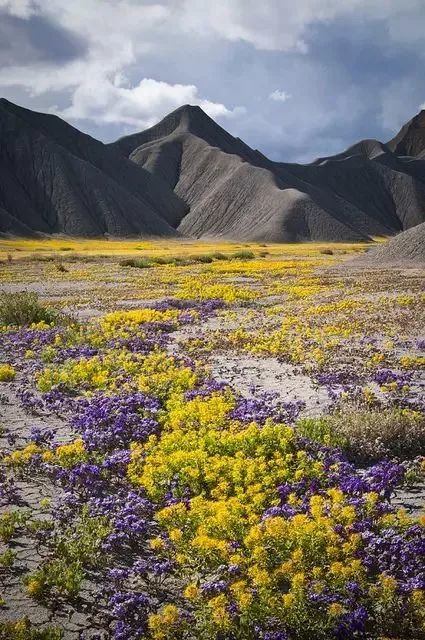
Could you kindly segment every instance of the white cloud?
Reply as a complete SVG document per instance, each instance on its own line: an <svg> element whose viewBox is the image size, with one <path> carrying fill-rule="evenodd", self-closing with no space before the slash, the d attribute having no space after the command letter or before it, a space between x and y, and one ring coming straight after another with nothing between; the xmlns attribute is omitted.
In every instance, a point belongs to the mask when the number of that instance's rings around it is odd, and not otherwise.
<svg viewBox="0 0 425 640"><path fill-rule="evenodd" d="M285 102L292 97L290 93L289 95L286 91L276 89L276 90L270 93L268 97L270 99L274 101L281 102Z"/></svg>
<svg viewBox="0 0 425 640"><path fill-rule="evenodd" d="M172 4L180 6L180 28L205 37L212 34L231 41L245 41L262 50L296 51L302 53L308 53L307 30L312 25L329 22L339 17L351 16L361 20L373 18L386 23L389 36L396 42L411 43L412 39L425 41L425 14L423 10L423 0L372 0L295 0L234 0L217 0L207 3L203 0L178 0Z"/></svg>
<svg viewBox="0 0 425 640"><path fill-rule="evenodd" d="M46 2L39 0L37 5L23 0L0 0L11 11L24 13L24 6L84 39L87 45L87 50L84 56L71 61L59 67L51 63L4 67L0 69L0 86L23 86L33 97L52 91L68 91L70 96L70 105L62 110L51 108L60 116L76 120L87 119L100 123L122 123L132 126L143 127L151 125L171 110L186 103L200 105L211 117L234 117L244 112L244 107L229 108L220 102L215 102L199 95L197 87L191 84L172 84L144 77L138 84L131 86L124 74L130 65L143 64L143 55L159 44L162 30L170 30L170 7L162 4L146 4L130 0L104 0L100 8L98 0L50 0Z"/></svg>
<svg viewBox="0 0 425 640"><path fill-rule="evenodd" d="M211 117L233 117L244 111L240 106L230 110L223 104L203 99L199 96L197 87L193 85L171 84L149 78L143 79L138 85L131 87L123 76L117 77L112 81L105 77L99 76L80 84L73 94L72 105L62 111L54 110L59 115L73 120L90 119L98 123L120 123L141 128L150 126L171 111L184 104L200 105Z"/></svg>
<svg viewBox="0 0 425 640"><path fill-rule="evenodd" d="M24 19L28 18L35 12L35 8L33 4L32 0L0 0L0 10L4 10L10 15Z"/></svg>

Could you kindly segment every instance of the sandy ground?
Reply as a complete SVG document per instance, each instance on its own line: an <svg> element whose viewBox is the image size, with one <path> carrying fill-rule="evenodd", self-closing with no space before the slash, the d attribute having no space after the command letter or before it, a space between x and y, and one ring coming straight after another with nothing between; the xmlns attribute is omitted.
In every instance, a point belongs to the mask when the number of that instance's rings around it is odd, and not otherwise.
<svg viewBox="0 0 425 640"><path fill-rule="evenodd" d="M238 354L226 353L211 356L208 360L214 378L225 381L229 383L247 397L253 396L254 392L270 392L275 393L277 398L283 402L300 401L305 402L305 408L301 414L305 416L317 416L324 412L329 404L328 395L324 389L315 387L309 377L300 373L297 368L289 364L280 362L270 357L258 357Z"/></svg>

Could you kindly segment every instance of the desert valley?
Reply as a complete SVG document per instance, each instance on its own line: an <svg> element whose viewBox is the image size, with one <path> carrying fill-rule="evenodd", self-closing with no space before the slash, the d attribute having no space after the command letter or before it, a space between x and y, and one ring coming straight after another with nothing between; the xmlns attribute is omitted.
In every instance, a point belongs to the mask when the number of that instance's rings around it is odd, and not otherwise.
<svg viewBox="0 0 425 640"><path fill-rule="evenodd" d="M4 98L0 100L0 640L425 640L425 110L420 110L388 140L362 139L342 151L305 163L271 159L219 125L209 101L181 105L148 127L135 127L136 117L124 120L132 132L105 143L75 127L77 109L70 120L24 107ZM14 5L13 22L32 19L32 3ZM276 90L269 98L285 103L292 97ZM132 89L113 81L122 98ZM250 31L242 28L236 40L246 40ZM144 3L123 3L134 11ZM97 109L104 94L92 96ZM112 107L103 122L112 122Z"/></svg>

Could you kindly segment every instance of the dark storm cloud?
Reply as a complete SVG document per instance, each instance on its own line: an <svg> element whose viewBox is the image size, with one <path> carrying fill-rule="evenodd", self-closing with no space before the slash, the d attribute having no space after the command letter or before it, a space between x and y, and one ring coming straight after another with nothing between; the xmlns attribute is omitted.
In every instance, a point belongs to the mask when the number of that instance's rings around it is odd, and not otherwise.
<svg viewBox="0 0 425 640"><path fill-rule="evenodd" d="M62 64L68 61L84 56L87 50L87 46L81 38L40 15L33 15L26 19L7 14L4 10L0 10L0 65L8 65L12 66L40 62L44 62L52 64Z"/></svg>

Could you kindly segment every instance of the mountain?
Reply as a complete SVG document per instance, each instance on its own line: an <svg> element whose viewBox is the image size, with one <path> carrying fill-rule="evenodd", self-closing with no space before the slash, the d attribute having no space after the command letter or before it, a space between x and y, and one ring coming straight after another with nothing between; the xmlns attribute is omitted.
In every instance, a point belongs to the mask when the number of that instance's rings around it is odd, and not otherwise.
<svg viewBox="0 0 425 640"><path fill-rule="evenodd" d="M391 140L387 144L390 150L399 155L408 156L412 156L425 159L425 110L421 110L419 114L418 114L403 126L398 134Z"/></svg>
<svg viewBox="0 0 425 640"><path fill-rule="evenodd" d="M184 235L199 237L226 237L240 240L277 241L332 240L339 241L364 240L376 235L391 235L425 220L425 163L421 159L399 156L387 145L375 140L362 141L338 155L319 159L308 165L273 162L224 130L198 107L185 105L167 116L158 124L145 131L125 137L111 144L111 148L165 181L190 208L176 228Z"/></svg>
<svg viewBox="0 0 425 640"><path fill-rule="evenodd" d="M401 233L394 237L384 244L372 250L363 256L360 257L358 261L380 265L383 264L389 265L418 264L425 265L425 222Z"/></svg>
<svg viewBox="0 0 425 640"><path fill-rule="evenodd" d="M118 154L100 142L82 133L56 116L37 113L20 107L2 98L0 105L0 231L27 234L32 232L59 233L82 236L118 235L176 236L175 224L187 212L187 207L162 180Z"/></svg>
<svg viewBox="0 0 425 640"><path fill-rule="evenodd" d="M56 116L36 113L0 99L0 231L26 235L36 232L84 235L216 237L247 241L362 241L377 235L393 235L425 221L425 202L424 111L412 118L391 141L363 140L337 155L320 158L310 164L282 163L274 162L227 132L197 106L184 105L147 130L125 137L106 145L79 131Z"/></svg>

